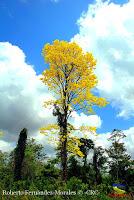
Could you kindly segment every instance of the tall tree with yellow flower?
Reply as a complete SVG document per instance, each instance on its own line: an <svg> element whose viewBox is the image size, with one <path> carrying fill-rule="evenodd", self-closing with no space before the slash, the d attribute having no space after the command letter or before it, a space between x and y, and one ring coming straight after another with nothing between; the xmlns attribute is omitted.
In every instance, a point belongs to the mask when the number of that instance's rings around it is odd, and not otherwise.
<svg viewBox="0 0 134 200"><path fill-rule="evenodd" d="M68 148L72 148L71 144L71 140L73 139L74 143L78 142L76 137L71 138L69 129L70 125L68 121L73 111L83 110L81 111L89 114L93 113L92 107L96 105L97 106L102 107L106 105L107 103L105 99L94 95L92 89L96 86L98 81L96 76L94 72L96 64L96 61L91 53L83 52L82 48L78 46L75 42L69 42L56 40L51 44L46 44L43 49L42 52L45 62L49 64L49 69L46 69L42 74L41 80L55 95L56 100L47 101L44 105L54 105L54 115L58 117L58 122L57 126L60 128L59 135L59 141L61 149L61 154L62 178L65 182L67 178L67 164ZM46 131L46 128L42 128L40 132ZM55 127L52 125L48 127L52 129ZM80 154L80 150L73 148ZM86 131L91 128L86 126Z"/></svg>

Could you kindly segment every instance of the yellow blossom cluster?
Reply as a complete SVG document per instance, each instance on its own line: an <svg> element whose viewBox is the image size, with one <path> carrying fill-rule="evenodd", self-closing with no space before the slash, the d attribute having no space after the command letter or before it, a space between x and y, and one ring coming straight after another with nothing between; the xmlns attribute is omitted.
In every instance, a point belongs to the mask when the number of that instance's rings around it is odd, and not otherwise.
<svg viewBox="0 0 134 200"><path fill-rule="evenodd" d="M88 111L91 112L91 107L94 105L101 106L105 106L107 103L105 99L93 95L91 90L97 85L98 81L96 75L94 74L94 70L96 65L96 61L93 56L92 53L83 53L82 48L78 46L75 42L70 42L55 40L52 45L49 44L45 45L42 51L43 57L44 55L45 62L49 63L50 68L45 70L42 75L41 79L48 87L51 90L58 96L60 104L64 102L71 107L74 107L75 104L80 104L81 108L85 107L85 103L90 106L89 107ZM49 102L49 104L53 103L54 102Z"/></svg>
<svg viewBox="0 0 134 200"><path fill-rule="evenodd" d="M94 135L96 133L96 129L98 128L91 126L81 126L80 129L81 132L92 132Z"/></svg>
<svg viewBox="0 0 134 200"><path fill-rule="evenodd" d="M3 136L4 134L4 132L2 131L0 131L0 136Z"/></svg>
<svg viewBox="0 0 134 200"><path fill-rule="evenodd" d="M82 145L79 138L77 137L72 136L68 138L67 148L68 152L74 155L79 155L77 156L83 157L84 155L80 150L79 146L80 147Z"/></svg>
<svg viewBox="0 0 134 200"><path fill-rule="evenodd" d="M42 52L45 62L49 64L49 69L44 70L42 74L41 81L54 93L57 100L56 101L52 100L53 101L44 102L44 106L48 106L56 104L60 109L61 113L67 118L66 123L67 127L66 134L63 132L61 132L61 136L59 138L62 143L67 139L67 145L68 151L78 154L82 156L82 153L78 147L79 139L69 135L75 128L71 127L69 130L68 118L72 111L77 111L81 109L85 112L89 114L93 113L93 107L96 106L103 107L107 105L107 101L104 98L93 95L93 89L98 85L98 80L95 74L96 61L92 53L87 52L83 52L82 48L77 44L75 42L71 42L55 40L52 44L46 44L43 49ZM53 132L59 128L59 134L60 132L60 127L51 125L41 129L41 133L46 134L48 133L48 130ZM88 131L96 134L96 127L90 127L86 126L85 128L81 127L80 131Z"/></svg>
<svg viewBox="0 0 134 200"><path fill-rule="evenodd" d="M55 134L56 130L59 130L59 126L56 124L49 124L44 127L40 128L40 133L46 135L48 135L49 131L50 132Z"/></svg>

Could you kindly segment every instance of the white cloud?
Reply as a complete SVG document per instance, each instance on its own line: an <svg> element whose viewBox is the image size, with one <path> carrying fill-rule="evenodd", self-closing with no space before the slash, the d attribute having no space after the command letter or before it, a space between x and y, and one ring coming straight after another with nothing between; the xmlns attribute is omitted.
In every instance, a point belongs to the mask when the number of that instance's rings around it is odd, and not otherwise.
<svg viewBox="0 0 134 200"><path fill-rule="evenodd" d="M72 115L71 120L70 118L71 123L75 126L73 127L79 128L81 126L94 126L98 128L100 128L102 123L102 122L99 116L97 115L90 115L88 116L83 113L78 114L77 112L73 112Z"/></svg>
<svg viewBox="0 0 134 200"><path fill-rule="evenodd" d="M126 117L134 116L134 60L134 14L133 10L134 6L134 1L130 0L129 2L123 5L119 5L111 2L111 3L106 2L98 1L94 4L90 4L87 12L82 15L78 22L79 29L79 33L75 35L72 39L81 45L84 50L88 51L92 51L94 55L98 62L97 66L96 73L99 79L98 89L101 95L105 97L110 100L113 106L118 108L118 116L122 117Z"/></svg>
<svg viewBox="0 0 134 200"><path fill-rule="evenodd" d="M132 157L134 160L134 127L130 127L128 130L124 130L124 134L125 133L127 137L125 139L124 137L124 142L127 150L128 150L129 153Z"/></svg>
<svg viewBox="0 0 134 200"><path fill-rule="evenodd" d="M125 148L126 148L129 155L131 155L131 156L134 160L134 148L133 150L134 142L134 127L132 127L126 130L123 130L124 134L125 132L126 137L124 139L123 138L121 142L123 142L125 146ZM108 139L109 138L111 133L109 131L108 133L98 134L98 136L92 136L92 138L95 142L96 146L102 146L104 148L108 148L111 144L110 140L109 142Z"/></svg>
<svg viewBox="0 0 134 200"><path fill-rule="evenodd" d="M5 133L3 137L4 141L12 142L17 140L18 135L22 128L26 127L29 131L29 135L33 135L36 134L40 127L51 122L55 122L56 119L52 116L52 112L50 110L42 108L43 101L52 98L52 95L48 92L47 88L43 85L34 71L33 66L29 65L25 62L25 56L22 50L16 46L14 46L8 42L0 43L0 103L1 107L0 118L0 129Z"/></svg>
<svg viewBox="0 0 134 200"><path fill-rule="evenodd" d="M39 128L44 126L46 124L55 123L57 118L52 115L52 110L46 109L42 107L44 100L51 99L52 96L46 87L42 83L39 79L40 76L37 76L33 66L27 64L25 60L25 55L23 51L18 47L11 44L7 42L1 42L0 45L0 103L1 107L0 118L0 131L4 131L4 136L1 137L0 149L4 149L9 147L12 143L17 141L19 133L25 126L28 130L28 134L33 137L45 146L49 154L53 154L53 150L51 146L45 136L39 134ZM95 115L89 117L82 113L80 115L74 112L75 116L71 119L74 125L82 124L84 123L94 125L98 127L101 125L101 121L99 117Z"/></svg>
<svg viewBox="0 0 134 200"><path fill-rule="evenodd" d="M33 137L44 146L48 155L54 155L54 150L52 146L48 141L44 135L39 134L39 128L46 124L56 122L56 118L52 116L52 110L42 108L43 101L48 99L52 97L45 86L41 82L35 72L32 66L27 64L25 60L25 55L23 51L18 47L11 44L7 42L2 42L4 43L0 43L0 101L1 108L0 117L0 132L3 131L5 136L0 136L0 150L9 151L13 149L16 142L18 138L19 133L22 128L26 127L29 131L29 135ZM83 113L77 114L79 113L74 112L70 120L75 127L78 128L82 125L86 125L95 126L100 129L102 122L99 116L95 115L87 116ZM133 132L134 128L133 127L125 131L127 132L126 145L128 147L128 151L132 154L133 150L133 146L134 140ZM101 145L106 148L108 144L107 139L109 133L104 134L100 134L97 137L89 135L96 141L96 145Z"/></svg>
<svg viewBox="0 0 134 200"><path fill-rule="evenodd" d="M0 140L0 150L2 150L4 152L11 152L9 151L13 150L14 146L14 143L10 143L2 140Z"/></svg>

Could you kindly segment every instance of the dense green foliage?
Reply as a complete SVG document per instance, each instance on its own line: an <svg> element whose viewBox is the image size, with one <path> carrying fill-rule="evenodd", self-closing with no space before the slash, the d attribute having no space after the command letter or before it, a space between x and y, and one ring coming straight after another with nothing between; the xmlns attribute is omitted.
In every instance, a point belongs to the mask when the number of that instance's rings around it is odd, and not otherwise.
<svg viewBox="0 0 134 200"><path fill-rule="evenodd" d="M42 200L40 199L49 200L49 199L56 200L68 199L75 200L109 200L113 198L108 195L114 193L112 185L114 183L121 183L126 185L126 190L127 194L131 193L131 197L120 198L123 199L132 199L132 193L134 189L134 172L133 165L134 167L134 162L131 158L127 153L123 143L118 140L114 140L108 150L101 147L96 147L92 140L86 140L82 139L84 146L81 147L81 149L85 155L86 159L75 156L70 156L67 164L68 168L68 178L66 183L62 182L60 174L61 174L60 163L58 157L54 158L50 158L45 154L43 145L37 143L34 139L28 139L26 144L25 153L22 165L21 174L21 180L17 181L14 181L14 174L15 150L9 154L0 151L0 199L6 200L8 199L15 200L13 199L22 200L34 200L32 199ZM10 195L10 197L2 194L3 190L10 191L26 191L24 190L33 191L45 191L45 195L24 195L16 196ZM55 191L59 194L55 195L48 195L47 192L49 191ZM61 193L64 191L68 191L68 194L64 195ZM73 193L69 196L69 191ZM87 155L91 158L89 160ZM118 199L120 197L114 198L114 199ZM117 164L117 159L118 161L118 167Z"/></svg>
<svg viewBox="0 0 134 200"><path fill-rule="evenodd" d="M24 128L20 133L17 146L15 149L14 154L14 180L16 180L16 181L21 179L21 173L23 161L24 157L26 144L27 134L27 129Z"/></svg>

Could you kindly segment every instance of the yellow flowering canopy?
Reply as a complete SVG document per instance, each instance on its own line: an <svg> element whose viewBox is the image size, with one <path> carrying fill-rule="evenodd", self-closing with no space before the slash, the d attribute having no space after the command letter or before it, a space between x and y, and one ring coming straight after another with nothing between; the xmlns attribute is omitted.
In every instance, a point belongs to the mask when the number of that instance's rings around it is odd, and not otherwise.
<svg viewBox="0 0 134 200"><path fill-rule="evenodd" d="M100 97L95 96L91 91L97 84L97 78L94 72L96 64L96 61L91 53L84 53L80 47L74 42L70 42L55 40L52 45L50 44L46 44L43 49L42 53L44 57L46 63L49 63L50 68L45 70L42 75L41 80L47 85L49 89L55 93L58 98L56 102L62 109L64 106L68 106L68 110L78 110L82 109L84 113L84 111L92 112L92 105L96 105L101 107L106 105L107 103L105 99ZM45 102L47 105L55 102L49 101L51 102Z"/></svg>
<svg viewBox="0 0 134 200"><path fill-rule="evenodd" d="M67 110L67 119L73 111L77 111L82 109L82 112L87 112L91 114L93 111L92 107L95 105L101 107L105 106L107 103L105 99L94 95L91 89L95 88L98 82L97 78L94 72L96 65L96 61L91 53L87 52L85 53L79 45L74 42L70 42L55 40L52 45L50 44L46 44L43 49L42 52L45 62L49 64L49 68L44 71L41 78L42 82L55 94L56 100L52 100L44 102L44 106L52 105L56 105L60 108L60 112L63 113ZM76 130L73 126L69 131L69 125L67 128L67 134L64 136L64 134L59 136L59 141L64 142L65 138L64 137L67 137L67 148L71 153L75 153L82 157L83 155L79 148L80 143L79 138L72 136L71 132ZM52 124L47 126L40 129L41 133L47 134L51 131L53 133L59 129L58 125ZM96 127L83 126L78 129L82 132L86 131L92 132L96 132Z"/></svg>

